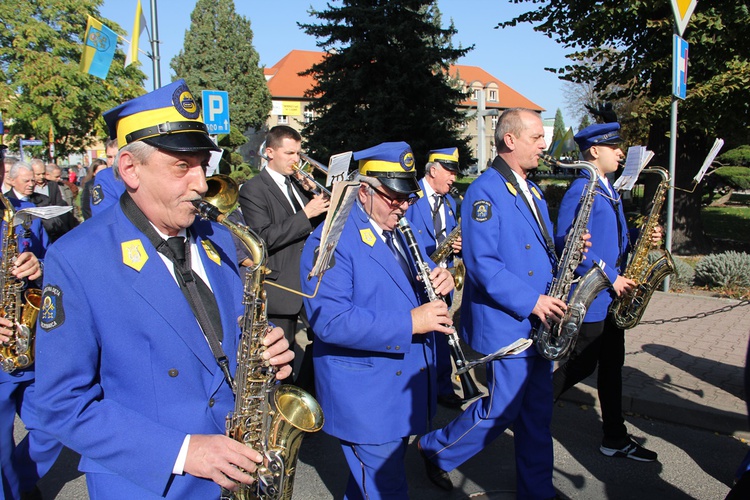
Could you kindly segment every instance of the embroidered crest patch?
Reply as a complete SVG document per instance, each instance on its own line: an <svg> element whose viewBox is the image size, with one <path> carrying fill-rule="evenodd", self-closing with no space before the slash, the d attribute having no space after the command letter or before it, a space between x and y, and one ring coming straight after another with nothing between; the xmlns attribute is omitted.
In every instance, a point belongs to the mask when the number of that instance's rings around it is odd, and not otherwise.
<svg viewBox="0 0 750 500"><path fill-rule="evenodd" d="M212 243L208 240L202 240L201 243L206 253L210 260L211 260L215 263L220 266L221 264L221 260L219 255Z"/></svg>
<svg viewBox="0 0 750 500"><path fill-rule="evenodd" d="M372 230L368 228L360 230L360 234L362 241L366 244L371 247L375 244L376 238Z"/></svg>
<svg viewBox="0 0 750 500"><path fill-rule="evenodd" d="M121 243L123 263L137 271L141 270L149 258L142 243L139 239L132 240Z"/></svg>
<svg viewBox="0 0 750 500"><path fill-rule="evenodd" d="M91 193L91 203L94 205L98 205L104 198L103 190L99 183L92 188Z"/></svg>
<svg viewBox="0 0 750 500"><path fill-rule="evenodd" d="M479 200L474 202L472 212L472 218L478 222L484 222L488 220L492 217L492 207L491 203L485 200Z"/></svg>
<svg viewBox="0 0 750 500"><path fill-rule="evenodd" d="M39 324L45 331L49 331L63 324L65 319L65 314L63 304L63 292L57 285L45 285L43 292L41 309L40 311Z"/></svg>

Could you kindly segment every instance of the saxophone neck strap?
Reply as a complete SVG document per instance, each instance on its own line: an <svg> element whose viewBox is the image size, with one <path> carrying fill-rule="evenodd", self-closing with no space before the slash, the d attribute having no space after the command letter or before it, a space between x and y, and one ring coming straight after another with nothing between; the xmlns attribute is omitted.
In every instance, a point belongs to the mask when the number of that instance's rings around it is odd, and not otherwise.
<svg viewBox="0 0 750 500"><path fill-rule="evenodd" d="M140 231L145 235L156 250L166 256L174 265L176 279L196 318L206 338L213 355L225 378L234 392L234 383L229 370L229 361L222 348L219 338L219 334L206 309L196 281L196 277L190 267L191 258L190 251L191 246L189 237L185 240L185 263L179 263L174 253L167 243L157 232L140 209L127 192L120 197L120 205L125 215L134 225Z"/></svg>
<svg viewBox="0 0 750 500"><path fill-rule="evenodd" d="M521 197L533 216L535 211L528 199L519 185L516 176L506 162L500 156L496 156L491 166L513 186L516 191L521 193ZM539 227L545 242L547 251L553 263L557 264L557 257L554 242L545 224L540 215L534 217ZM532 197L532 201L535 205L537 214L541 213L538 206Z"/></svg>

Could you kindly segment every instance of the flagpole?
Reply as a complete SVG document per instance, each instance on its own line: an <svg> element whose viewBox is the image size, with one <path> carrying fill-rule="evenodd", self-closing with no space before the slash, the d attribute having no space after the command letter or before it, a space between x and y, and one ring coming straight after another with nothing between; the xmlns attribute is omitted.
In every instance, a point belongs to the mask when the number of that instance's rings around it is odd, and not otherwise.
<svg viewBox="0 0 750 500"><path fill-rule="evenodd" d="M151 40L153 73L153 86L155 90L161 87L160 64L158 32L157 11L157 4L156 0L151 0Z"/></svg>

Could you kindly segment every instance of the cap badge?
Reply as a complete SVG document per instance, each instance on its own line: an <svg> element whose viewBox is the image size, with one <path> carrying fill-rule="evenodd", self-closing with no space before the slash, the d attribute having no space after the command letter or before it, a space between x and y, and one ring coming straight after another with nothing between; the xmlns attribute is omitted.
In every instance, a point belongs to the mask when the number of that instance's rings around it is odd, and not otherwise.
<svg viewBox="0 0 750 500"><path fill-rule="evenodd" d="M192 94L186 85L180 85L174 90L172 98L172 102L175 108L180 114L186 118L194 120L200 118L200 111L196 101Z"/></svg>

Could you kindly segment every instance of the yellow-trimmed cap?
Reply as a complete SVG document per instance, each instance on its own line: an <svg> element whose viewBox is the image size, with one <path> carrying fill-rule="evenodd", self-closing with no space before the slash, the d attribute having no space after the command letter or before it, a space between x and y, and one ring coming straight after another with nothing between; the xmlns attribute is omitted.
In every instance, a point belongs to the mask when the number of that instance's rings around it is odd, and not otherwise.
<svg viewBox="0 0 750 500"><path fill-rule="evenodd" d="M458 171L459 167L459 157L458 148L454 147L455 148L448 148L431 150L429 153L428 162L439 162L445 169L453 171Z"/></svg>
<svg viewBox="0 0 750 500"><path fill-rule="evenodd" d="M117 138L120 148L135 141L142 141L161 149L176 151L220 150L209 137L206 126L201 117L200 107L184 81L180 79L166 86L126 102L119 106L104 113L104 118L109 128L111 140Z"/></svg>
<svg viewBox="0 0 750 500"><path fill-rule="evenodd" d="M383 185L398 193L413 193L420 189L416 179L415 160L410 146L405 142L386 142L361 151L354 152L353 157L359 164L359 175L377 178Z"/></svg>

